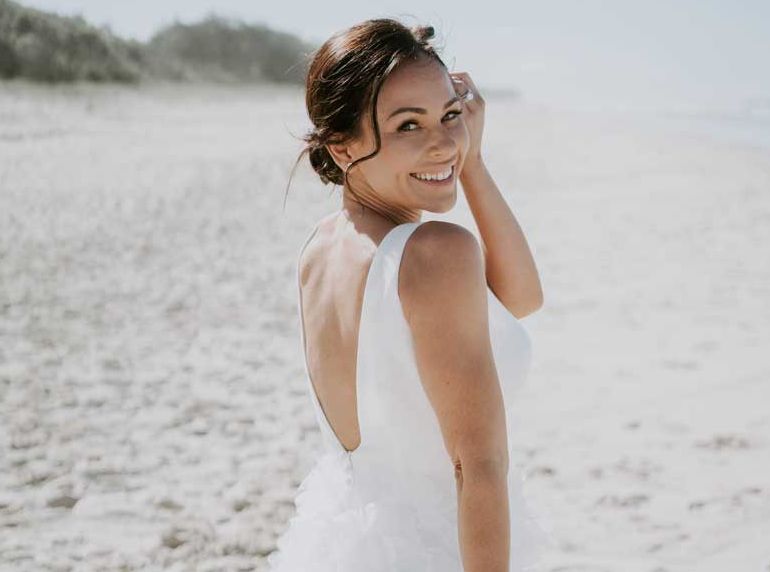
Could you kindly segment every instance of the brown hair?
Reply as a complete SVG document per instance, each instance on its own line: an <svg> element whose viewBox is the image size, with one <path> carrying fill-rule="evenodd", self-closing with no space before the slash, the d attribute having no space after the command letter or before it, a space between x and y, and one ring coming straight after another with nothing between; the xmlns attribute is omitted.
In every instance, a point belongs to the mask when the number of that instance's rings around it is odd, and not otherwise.
<svg viewBox="0 0 770 572"><path fill-rule="evenodd" d="M380 18L368 20L336 33L313 53L306 78L306 109L314 128L301 138L308 143L295 162L292 175L305 152L309 154L310 163L324 184L345 185L348 175L334 161L325 144L330 143L344 143L361 136L361 122L366 105L371 111L370 116L376 140L376 149L369 155L356 159L348 169L357 163L375 156L381 147L380 134L376 119L376 105L380 89L384 81L401 62L418 60L426 56L447 69L434 47L428 44L435 34L432 26L420 26L408 27L395 19Z"/></svg>

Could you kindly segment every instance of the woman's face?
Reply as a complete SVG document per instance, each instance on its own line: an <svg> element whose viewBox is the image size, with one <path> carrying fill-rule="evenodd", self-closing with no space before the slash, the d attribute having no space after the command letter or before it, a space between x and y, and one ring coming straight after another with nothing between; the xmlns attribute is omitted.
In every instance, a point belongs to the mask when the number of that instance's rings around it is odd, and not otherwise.
<svg viewBox="0 0 770 572"><path fill-rule="evenodd" d="M448 72L435 61L423 59L401 65L386 79L381 88L377 104L377 116L382 146L377 155L353 166L348 173L348 181L356 193L365 196L374 192L373 200L390 204L400 209L446 212L455 205L457 197L457 173L461 170L469 145L469 134L463 118L464 105L459 98ZM347 148L354 159L367 155L377 148L369 112L363 118L363 138ZM419 181L413 174L442 174L452 167L452 173L448 180L440 183Z"/></svg>

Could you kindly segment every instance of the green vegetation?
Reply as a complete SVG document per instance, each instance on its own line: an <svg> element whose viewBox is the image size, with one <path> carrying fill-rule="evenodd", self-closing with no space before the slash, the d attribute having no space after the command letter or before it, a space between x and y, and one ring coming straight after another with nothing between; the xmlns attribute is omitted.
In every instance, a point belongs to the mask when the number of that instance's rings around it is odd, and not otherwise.
<svg viewBox="0 0 770 572"><path fill-rule="evenodd" d="M213 81L223 83L258 82L301 84L304 80L306 54L315 48L289 34L275 31L263 25L250 25L211 15L201 22L189 25L176 23L159 31L146 43L119 38L107 28L98 28L88 24L81 16L65 17L26 7L10 0L0 0L0 79L22 78L51 83L79 81L120 82L135 83L151 79L182 81Z"/></svg>

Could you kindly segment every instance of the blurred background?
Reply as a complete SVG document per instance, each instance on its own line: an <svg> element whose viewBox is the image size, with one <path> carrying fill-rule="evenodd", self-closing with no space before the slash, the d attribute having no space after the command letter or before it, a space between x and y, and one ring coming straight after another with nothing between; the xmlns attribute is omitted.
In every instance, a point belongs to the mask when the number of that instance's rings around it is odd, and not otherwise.
<svg viewBox="0 0 770 572"><path fill-rule="evenodd" d="M0 570L265 570L265 559L294 512L293 497L321 445L302 364L294 283L299 245L318 219L340 207L340 188L324 187L305 159L286 188L309 121L304 108L305 58L331 34L368 18L385 17L435 26L435 44L450 71L468 71L487 102L483 153L487 165L525 232L541 275L546 305L523 321L533 340L534 362L514 419L520 436L513 461L525 473L528 499L556 541L543 560L542 571L707 572L770 570L770 357L770 4L758 1L598 2L385 2L373 9L355 2L262 5L241 1L0 0ZM478 232L461 191L455 210L423 218L451 220Z"/></svg>

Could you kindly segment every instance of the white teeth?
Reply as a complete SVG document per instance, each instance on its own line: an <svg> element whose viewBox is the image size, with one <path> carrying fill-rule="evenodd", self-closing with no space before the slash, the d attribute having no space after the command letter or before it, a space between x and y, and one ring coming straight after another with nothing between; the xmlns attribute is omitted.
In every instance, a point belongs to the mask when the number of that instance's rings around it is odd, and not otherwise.
<svg viewBox="0 0 770 572"><path fill-rule="evenodd" d="M452 173L453 168L451 168L446 171L442 173L434 174L421 174L417 173L413 174L416 178L424 180L444 180L450 177Z"/></svg>

